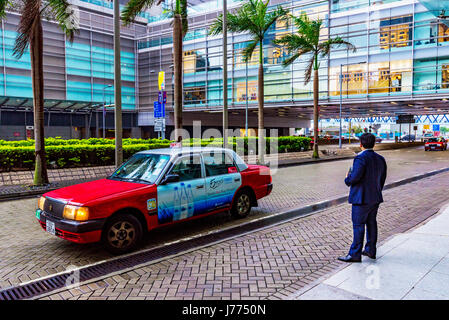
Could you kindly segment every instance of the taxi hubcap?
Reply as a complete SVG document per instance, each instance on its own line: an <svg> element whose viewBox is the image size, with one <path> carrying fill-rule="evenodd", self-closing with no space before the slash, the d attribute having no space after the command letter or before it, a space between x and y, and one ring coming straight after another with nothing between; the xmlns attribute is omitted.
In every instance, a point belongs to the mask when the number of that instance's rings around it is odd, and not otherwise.
<svg viewBox="0 0 449 320"><path fill-rule="evenodd" d="M111 243L114 247L121 248L125 247L131 244L135 237L135 229L130 223L121 221L114 224L110 229L108 236L109 243Z"/></svg>
<svg viewBox="0 0 449 320"><path fill-rule="evenodd" d="M249 210L250 206L250 200L248 195L244 194L242 194L239 198L237 205L237 207L239 214L244 214Z"/></svg>

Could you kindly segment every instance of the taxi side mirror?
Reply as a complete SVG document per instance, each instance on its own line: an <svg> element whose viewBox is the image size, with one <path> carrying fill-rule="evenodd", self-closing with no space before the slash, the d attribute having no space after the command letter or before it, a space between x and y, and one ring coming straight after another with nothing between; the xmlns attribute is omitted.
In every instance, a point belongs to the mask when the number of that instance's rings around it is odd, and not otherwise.
<svg viewBox="0 0 449 320"><path fill-rule="evenodd" d="M162 180L160 184L163 185L170 183L179 182L180 178L178 174L167 174Z"/></svg>

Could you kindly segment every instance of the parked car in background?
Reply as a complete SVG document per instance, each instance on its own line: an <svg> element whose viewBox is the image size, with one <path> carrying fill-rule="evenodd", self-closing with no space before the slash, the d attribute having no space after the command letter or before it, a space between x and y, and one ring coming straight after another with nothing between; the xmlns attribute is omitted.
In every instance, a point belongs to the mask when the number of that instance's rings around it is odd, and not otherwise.
<svg viewBox="0 0 449 320"><path fill-rule="evenodd" d="M427 140L430 140L428 139L434 137L434 134L432 133L426 133L424 134L423 134L422 138L424 142L427 142Z"/></svg>
<svg viewBox="0 0 449 320"><path fill-rule="evenodd" d="M447 150L447 140L441 137L439 138L434 137L428 139L425 144L425 151L437 150L441 150L442 151Z"/></svg>
<svg viewBox="0 0 449 320"><path fill-rule="evenodd" d="M234 217L241 218L248 215L252 207L257 206L258 199L269 195L272 189L272 178L268 167L257 165L247 165L234 151L220 148L167 148L140 152L134 155L108 178L71 186L48 192L39 199L36 217L43 229L53 235L77 243L88 243L102 241L107 249L114 254L124 253L135 249L139 244L145 232L160 227L224 211L230 211Z"/></svg>
<svg viewBox="0 0 449 320"><path fill-rule="evenodd" d="M383 140L381 137L373 133L372 133L375 137L375 142L377 143L381 143ZM355 138L359 140L360 138L360 136Z"/></svg>
<svg viewBox="0 0 449 320"><path fill-rule="evenodd" d="M414 142L416 139L415 135L409 134L405 135L403 135L399 140L401 141Z"/></svg>

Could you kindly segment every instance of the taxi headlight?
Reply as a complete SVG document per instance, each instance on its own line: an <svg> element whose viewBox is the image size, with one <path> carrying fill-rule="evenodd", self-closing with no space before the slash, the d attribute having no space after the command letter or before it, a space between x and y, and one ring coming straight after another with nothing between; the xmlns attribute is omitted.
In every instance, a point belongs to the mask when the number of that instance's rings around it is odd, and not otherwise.
<svg viewBox="0 0 449 320"><path fill-rule="evenodd" d="M83 221L88 220L89 216L89 209L86 207L81 207L70 205L65 205L63 213L63 217L66 219L81 221Z"/></svg>
<svg viewBox="0 0 449 320"><path fill-rule="evenodd" d="M40 210L44 210L44 207L46 199L45 197L41 196L38 201L38 207Z"/></svg>

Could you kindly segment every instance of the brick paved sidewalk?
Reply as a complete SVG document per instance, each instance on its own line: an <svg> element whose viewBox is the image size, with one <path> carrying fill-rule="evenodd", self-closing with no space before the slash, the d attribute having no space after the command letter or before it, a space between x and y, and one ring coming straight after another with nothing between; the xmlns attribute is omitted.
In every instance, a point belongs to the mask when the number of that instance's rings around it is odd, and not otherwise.
<svg viewBox="0 0 449 320"><path fill-rule="evenodd" d="M44 299L285 299L300 289L326 274L340 267L342 263L335 258L346 253L352 240L352 230L350 218L350 206L345 204L308 216L216 244L139 268L73 289L49 296ZM385 203L381 205L378 215L380 242L393 235L408 230L435 214L443 204L449 201L449 194L441 191L449 189L449 173L445 173L389 190L384 193Z"/></svg>
<svg viewBox="0 0 449 320"><path fill-rule="evenodd" d="M320 279L311 286L306 288L291 296L292 299L309 300L325 299L340 300L361 300L369 299L384 300L388 299L401 300L449 300L449 206L445 206L440 213L422 225L406 233L397 234L377 249L377 260L366 259L360 264L349 264L331 276Z"/></svg>

